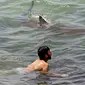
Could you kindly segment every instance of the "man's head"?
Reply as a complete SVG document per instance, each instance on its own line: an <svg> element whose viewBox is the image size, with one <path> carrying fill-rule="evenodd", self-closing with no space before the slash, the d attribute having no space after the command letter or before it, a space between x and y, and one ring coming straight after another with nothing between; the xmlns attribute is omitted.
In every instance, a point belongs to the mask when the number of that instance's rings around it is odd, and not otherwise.
<svg viewBox="0 0 85 85"><path fill-rule="evenodd" d="M40 59L41 60L45 60L46 61L52 58L51 57L52 54L49 47L45 46L40 46L42 47L39 47L38 51L38 55Z"/></svg>

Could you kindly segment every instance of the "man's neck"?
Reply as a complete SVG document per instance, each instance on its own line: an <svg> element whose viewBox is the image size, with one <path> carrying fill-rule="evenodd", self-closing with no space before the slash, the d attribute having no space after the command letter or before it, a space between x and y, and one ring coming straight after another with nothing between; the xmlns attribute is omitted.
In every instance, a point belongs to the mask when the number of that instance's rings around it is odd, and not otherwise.
<svg viewBox="0 0 85 85"><path fill-rule="evenodd" d="M46 59L47 60L42 60L45 62L49 61Z"/></svg>
<svg viewBox="0 0 85 85"><path fill-rule="evenodd" d="M49 60L46 59L43 61L47 62Z"/></svg>

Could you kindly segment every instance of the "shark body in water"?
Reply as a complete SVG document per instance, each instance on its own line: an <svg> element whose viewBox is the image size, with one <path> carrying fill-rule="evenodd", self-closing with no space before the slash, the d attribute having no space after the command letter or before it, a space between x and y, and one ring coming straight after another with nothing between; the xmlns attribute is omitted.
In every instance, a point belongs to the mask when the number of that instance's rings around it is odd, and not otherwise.
<svg viewBox="0 0 85 85"><path fill-rule="evenodd" d="M45 28L46 27L47 29L48 23L42 16L38 16L38 18L34 17L27 19L29 20L25 20L21 21L23 22L25 26L27 26L31 28ZM35 0L33 0L31 3L30 7L27 12L27 13L22 14L25 16L27 16L31 17L32 13L32 8L33 10Z"/></svg>
<svg viewBox="0 0 85 85"><path fill-rule="evenodd" d="M54 29L59 30L63 33L68 34L80 34L78 33L82 34L80 33L85 34L85 29L82 28L77 26L67 26L60 24L49 23L46 19L41 16L38 16L38 18L32 18L26 22L23 22L25 26L27 26L31 28L37 28L50 29Z"/></svg>
<svg viewBox="0 0 85 85"><path fill-rule="evenodd" d="M29 20L25 22L26 21L23 22L25 26L27 26L31 28L48 28L48 27L50 24L41 16L37 17L39 18L32 18Z"/></svg>
<svg viewBox="0 0 85 85"><path fill-rule="evenodd" d="M29 27L32 28L40 28L49 29L53 29L60 30L60 31L65 33L68 34L72 34L81 33L85 33L85 29L82 28L77 26L78 27L74 26L67 26L59 24L49 23L46 19L41 16L38 16L38 18L30 18L30 19L26 21L22 21L24 25ZM31 15L32 10L34 5L34 0L33 0L29 9L28 8L28 12L24 15L28 14Z"/></svg>

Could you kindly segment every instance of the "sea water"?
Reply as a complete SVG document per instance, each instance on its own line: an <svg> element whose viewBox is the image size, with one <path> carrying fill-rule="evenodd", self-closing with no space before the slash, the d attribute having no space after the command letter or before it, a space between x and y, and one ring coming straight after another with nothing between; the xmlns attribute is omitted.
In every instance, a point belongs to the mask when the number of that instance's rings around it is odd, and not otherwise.
<svg viewBox="0 0 85 85"><path fill-rule="evenodd" d="M32 9L31 10L31 14L32 15L28 14L28 9L30 8L32 0L0 0L0 85L84 85L85 83L85 30L84 32L85 26L85 0L34 0L34 5ZM48 62L50 67L49 71L53 71L57 73L60 73L69 74L69 77L63 78L57 78L53 77L49 78L50 77L40 75L37 73L28 73L24 74L23 69L25 67L36 59L38 58L37 51L37 50L41 45L45 45L49 46L52 51L52 59ZM58 25L56 27L52 27L49 29L41 28L43 29L35 28L31 28L24 25L23 21L26 21L33 16L37 16L39 15L43 16L50 22L51 20L52 24ZM79 30L74 30L68 31L70 30L59 30L59 28L65 29L81 29Z"/></svg>

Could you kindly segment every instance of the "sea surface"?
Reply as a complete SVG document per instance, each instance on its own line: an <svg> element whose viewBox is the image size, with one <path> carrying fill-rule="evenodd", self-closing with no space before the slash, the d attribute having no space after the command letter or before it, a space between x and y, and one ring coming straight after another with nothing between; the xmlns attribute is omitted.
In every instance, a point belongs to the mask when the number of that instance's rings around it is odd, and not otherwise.
<svg viewBox="0 0 85 85"><path fill-rule="evenodd" d="M85 85L85 0L34 0L34 4L31 8L32 0L0 0L0 85ZM48 77L48 76L41 75L40 76L38 72L28 73L23 73L23 68L34 61L34 60L38 58L37 51L38 48L43 45L45 45L49 46L52 51L52 59L48 61L50 69L48 70L58 73L65 74L69 74L69 76L65 78ZM34 16L38 16L40 15L44 17L50 22L54 25L55 22L56 26L48 28L33 28L26 26L23 22L28 20Z"/></svg>

